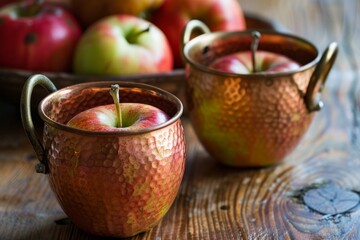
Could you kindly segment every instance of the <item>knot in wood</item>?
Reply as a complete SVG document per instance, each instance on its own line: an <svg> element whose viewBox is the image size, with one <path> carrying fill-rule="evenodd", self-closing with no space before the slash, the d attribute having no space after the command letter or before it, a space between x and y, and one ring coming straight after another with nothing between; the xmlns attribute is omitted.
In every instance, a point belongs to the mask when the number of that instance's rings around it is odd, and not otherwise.
<svg viewBox="0 0 360 240"><path fill-rule="evenodd" d="M328 183L317 188L311 189L306 192L303 197L304 203L311 209L322 214L333 215L342 214L348 212L354 208L359 204L360 200L360 196L356 193L350 190L345 189L333 183Z"/></svg>

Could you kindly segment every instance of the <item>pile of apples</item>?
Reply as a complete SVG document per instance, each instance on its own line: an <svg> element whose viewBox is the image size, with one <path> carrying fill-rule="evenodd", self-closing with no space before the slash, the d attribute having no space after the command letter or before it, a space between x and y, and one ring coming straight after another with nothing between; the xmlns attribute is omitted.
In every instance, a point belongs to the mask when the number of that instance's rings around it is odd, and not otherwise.
<svg viewBox="0 0 360 240"><path fill-rule="evenodd" d="M238 0L42 0L6 0L6 5L0 6L0 68L18 69L48 72L65 72L86 75L114 75L156 73L169 72L176 68L183 68L183 63L181 56L181 34L186 23L192 19L198 19L204 22L213 31L231 31L242 30L246 28L244 15Z"/></svg>

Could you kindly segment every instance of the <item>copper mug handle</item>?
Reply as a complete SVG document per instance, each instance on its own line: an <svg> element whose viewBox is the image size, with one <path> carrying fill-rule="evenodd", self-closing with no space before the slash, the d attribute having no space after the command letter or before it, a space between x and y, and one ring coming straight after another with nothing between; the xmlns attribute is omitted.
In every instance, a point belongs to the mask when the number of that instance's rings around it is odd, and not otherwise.
<svg viewBox="0 0 360 240"><path fill-rule="evenodd" d="M192 33L196 30L200 30L202 33L203 34L210 33L211 31L207 25L201 21L199 20L193 19L195 20L190 20L186 25L183 31L182 36L181 49L183 49L186 44L191 40ZM183 52L182 50L181 52Z"/></svg>
<svg viewBox="0 0 360 240"><path fill-rule="evenodd" d="M40 74L36 74L28 78L23 87L20 102L20 107L22 123L26 134L30 141L34 149L39 160L39 163L35 167L36 173L44 173L44 174L48 173L48 168L44 148L36 132L33 122L31 114L31 97L33 90L36 85L40 85L46 89L51 93L57 91L57 89L50 79L45 76Z"/></svg>
<svg viewBox="0 0 360 240"><path fill-rule="evenodd" d="M323 103L321 100L321 93L325 84L327 76L333 65L335 61L337 55L338 49L338 44L335 42L331 42L325 50L311 77L306 93L305 98L305 102L309 111L310 112L315 111L319 111L323 107Z"/></svg>

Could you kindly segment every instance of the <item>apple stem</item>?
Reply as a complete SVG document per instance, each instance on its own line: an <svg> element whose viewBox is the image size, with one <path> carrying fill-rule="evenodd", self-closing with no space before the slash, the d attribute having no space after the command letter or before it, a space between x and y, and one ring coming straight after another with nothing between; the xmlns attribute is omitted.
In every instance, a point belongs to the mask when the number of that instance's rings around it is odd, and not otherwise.
<svg viewBox="0 0 360 240"><path fill-rule="evenodd" d="M128 42L131 43L135 43L137 38L142 34L150 31L150 29L151 25L149 24L147 28L144 29L139 31L135 31L129 34L127 38Z"/></svg>
<svg viewBox="0 0 360 240"><path fill-rule="evenodd" d="M110 94L112 97L115 104L116 109L117 123L117 127L121 128L123 126L122 122L122 118L120 102L119 91L120 88L118 84L113 84L112 86L111 84Z"/></svg>
<svg viewBox="0 0 360 240"><path fill-rule="evenodd" d="M256 63L255 54L258 48L259 42L259 40L261 36L260 32L256 31L254 31L250 34L252 35L251 50L252 60L253 72L255 73L257 72Z"/></svg>

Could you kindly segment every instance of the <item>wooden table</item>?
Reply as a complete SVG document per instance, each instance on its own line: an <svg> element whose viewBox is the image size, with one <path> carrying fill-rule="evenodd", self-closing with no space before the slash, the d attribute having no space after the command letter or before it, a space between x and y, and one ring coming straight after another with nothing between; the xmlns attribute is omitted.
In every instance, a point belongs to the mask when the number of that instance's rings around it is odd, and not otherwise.
<svg viewBox="0 0 360 240"><path fill-rule="evenodd" d="M360 192L360 6L359 0L304 0L300 1L278 0L241 0L242 5L245 11L259 14L280 23L289 33L295 33L312 41L321 51L332 41L337 41L340 46L338 58L330 74L323 95L325 106L316 116L308 132L301 142L284 163L273 167L253 169L234 169L219 164L206 153L197 140L188 119L183 118L187 142L187 158L185 175L177 197L170 210L159 224L148 232L137 235L134 239L360 239L360 207L358 203ZM69 221L59 205L49 187L46 175L35 173L34 166L37 162L34 152L23 131L20 119L19 107L5 102L0 103L0 239L101 239L80 230Z"/></svg>

